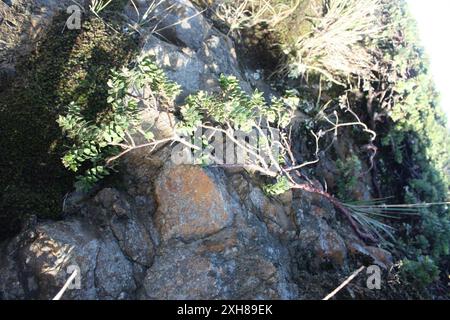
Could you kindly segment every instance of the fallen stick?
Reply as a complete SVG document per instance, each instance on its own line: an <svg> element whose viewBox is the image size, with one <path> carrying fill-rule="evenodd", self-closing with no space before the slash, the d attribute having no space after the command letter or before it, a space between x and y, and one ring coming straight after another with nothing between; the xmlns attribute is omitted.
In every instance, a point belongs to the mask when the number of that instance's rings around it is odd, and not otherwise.
<svg viewBox="0 0 450 320"><path fill-rule="evenodd" d="M350 276L338 287L332 292L323 299L321 300L328 300L338 293L338 292L354 279L360 272L364 270L365 266L362 266L357 270Z"/></svg>
<svg viewBox="0 0 450 320"><path fill-rule="evenodd" d="M69 286L72 281L74 280L77 275L77 270L74 270L74 271L66 282L65 284L55 297L51 300L60 300L62 296L65 292Z"/></svg>

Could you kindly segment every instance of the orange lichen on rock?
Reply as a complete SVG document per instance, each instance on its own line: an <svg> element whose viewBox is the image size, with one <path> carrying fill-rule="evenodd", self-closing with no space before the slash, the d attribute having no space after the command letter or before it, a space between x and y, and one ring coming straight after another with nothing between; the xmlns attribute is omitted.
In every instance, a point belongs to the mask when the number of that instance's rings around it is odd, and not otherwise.
<svg viewBox="0 0 450 320"><path fill-rule="evenodd" d="M228 196L224 188L223 188L201 168L196 166L176 166L164 169L156 183L156 192L158 207L155 219L156 224L163 240L167 240L171 238L180 238L185 241L199 239L218 232L231 224L233 218L233 214L231 209L225 200Z"/></svg>

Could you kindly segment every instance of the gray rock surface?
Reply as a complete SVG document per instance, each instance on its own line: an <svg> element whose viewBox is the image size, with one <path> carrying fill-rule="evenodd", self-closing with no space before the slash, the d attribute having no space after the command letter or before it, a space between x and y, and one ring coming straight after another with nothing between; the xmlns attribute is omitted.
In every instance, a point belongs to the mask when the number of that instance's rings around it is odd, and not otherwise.
<svg viewBox="0 0 450 320"><path fill-rule="evenodd" d="M379 248L366 246L353 236L347 226L341 226L331 205L324 200L307 194L296 193L293 198L287 197L292 203L288 212L280 199L269 199L241 173L227 173L217 169L205 169L195 166L175 166L168 161L148 183L152 185L142 189L125 187L127 192L109 188L101 190L89 200L81 201L67 209L69 215L64 221L33 223L14 239L1 245L0 278L0 296L4 299L28 298L39 299L51 299L68 279L67 267L75 265L81 270L81 288L65 292L64 299L287 299L308 298L312 280L318 295L326 295L326 287L319 290L321 279L314 278L317 272L336 281L351 271L353 258L364 256L366 261L388 268L392 262L389 253ZM238 181L241 188L233 187ZM155 199L150 198L149 194L154 194Z"/></svg>
<svg viewBox="0 0 450 320"><path fill-rule="evenodd" d="M222 74L233 75L240 79L243 89L247 91L251 90L250 85L244 81L238 65L236 54L233 44L229 38L217 31L205 36L205 40L197 50L187 47L179 47L158 38L152 34L147 37L142 52L143 55L152 55L160 66L164 69L167 75L170 79L175 81L182 87L183 91L180 100L186 96L200 90L213 91L218 89L218 77Z"/></svg>
<svg viewBox="0 0 450 320"><path fill-rule="evenodd" d="M211 25L197 8L189 0L166 0L152 11L156 18L154 24L150 24L147 28L147 33L144 37L144 44L141 54L154 56L156 61L165 71L169 78L175 81L182 86L183 92L179 98L180 102L189 94L202 90L213 91L218 88L218 77L223 74L236 76L241 82L243 89L247 91L251 91L251 86L244 80L245 76L239 66L233 41ZM128 8L126 12L132 21L138 20L132 8ZM138 9L141 15L146 11L147 7L143 1ZM149 30L156 30L154 33Z"/></svg>
<svg viewBox="0 0 450 320"><path fill-rule="evenodd" d="M24 232L11 242L2 247L2 260L0 265L1 293L3 298L10 299L21 297L48 299L55 295L68 277L67 267L73 265L80 266L82 287L78 290L69 290L64 298L73 299L115 299L134 298L157 299L255 298L262 299L294 299L297 295L297 286L291 279L289 268L289 254L282 242L271 234L266 225L257 215L239 204L239 194L231 193L225 182L226 176L220 171L211 172L195 166L184 166L174 167L169 164L155 181L158 208L156 213L138 214L141 196L134 197L113 189L102 189L92 199L72 209L72 216L64 221L40 223Z"/></svg>
<svg viewBox="0 0 450 320"><path fill-rule="evenodd" d="M134 296L138 286L135 281L134 264L145 267L152 264L155 250L153 242L145 226L150 220L150 216L146 216L148 221L137 219L135 206L128 204L125 196L114 189L103 189L94 198L81 206L76 216L69 217L63 221L43 223L30 227L2 249L0 280L1 279L0 289L3 298L10 299L18 297L26 298L49 299L53 298L68 278L67 269L70 265L80 268L81 289L67 291L65 298L74 299L120 299Z"/></svg>

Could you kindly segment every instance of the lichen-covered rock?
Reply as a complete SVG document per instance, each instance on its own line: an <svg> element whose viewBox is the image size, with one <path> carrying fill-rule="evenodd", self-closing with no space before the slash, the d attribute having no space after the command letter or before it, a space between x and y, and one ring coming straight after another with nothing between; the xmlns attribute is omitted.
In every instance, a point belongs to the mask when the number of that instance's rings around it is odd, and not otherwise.
<svg viewBox="0 0 450 320"><path fill-rule="evenodd" d="M277 203L268 199L259 188L253 188L249 195L250 202L252 203L256 210L255 211L260 213L262 218L267 225L270 231L281 236L287 232L291 232L295 230L295 226L290 216L290 212L286 210L286 209L281 203Z"/></svg>
<svg viewBox="0 0 450 320"><path fill-rule="evenodd" d="M96 197L96 201L101 203L104 208L112 209L113 211L109 220L109 225L111 230L121 249L126 255L131 260L145 266L149 266L152 264L154 251L153 243L148 231L146 229L144 224L136 216L127 200L121 197L120 193L113 189L105 189L100 191Z"/></svg>
<svg viewBox="0 0 450 320"><path fill-rule="evenodd" d="M321 264L330 262L331 263L342 266L345 262L347 255L347 249L344 241L338 233L329 227L327 223L320 219L309 219L309 217L301 227L299 237L301 242L301 246L305 251L310 253L311 255L310 263L313 263L318 266Z"/></svg>
<svg viewBox="0 0 450 320"><path fill-rule="evenodd" d="M103 189L92 198L71 209L72 216L64 221L40 223L21 234L9 244L1 247L3 259L0 264L1 296L6 299L25 298L50 299L57 293L69 276L67 267L75 265L81 269L81 289L66 291L65 299L209 299L293 299L297 297L298 287L292 280L289 253L280 240L272 235L263 221L254 213L239 204L238 195L230 191L225 182L226 176L220 171L207 172L200 167L188 166L173 166L169 163L155 182L158 208L156 213L145 211L146 205L152 204L140 195L131 196L113 189ZM153 218L157 227L153 228Z"/></svg>
<svg viewBox="0 0 450 320"><path fill-rule="evenodd" d="M144 281L145 293L143 298L156 299L206 299L216 297L219 293L221 289L217 275L217 270L210 260L197 254L189 247L171 247L161 251L160 255L156 260L154 265L148 272Z"/></svg>
<svg viewBox="0 0 450 320"><path fill-rule="evenodd" d="M281 257L285 250L271 244L266 248L248 239L247 249L240 239L234 238L225 239L224 235L231 235L233 231L229 231L220 236L211 239L200 244L173 246L161 250L160 258L157 258L153 267L149 269L144 282L145 291L144 298L161 299L294 299L297 295L297 286L291 281L286 265L282 266L280 262L286 262Z"/></svg>
<svg viewBox="0 0 450 320"><path fill-rule="evenodd" d="M308 261L308 264L313 268L320 268L322 266L330 264L337 267L342 267L346 265L347 261L347 248L342 234L339 234L333 226L337 228L336 222L335 211L329 202L319 196L303 192L294 200L296 223L299 231L298 238L298 254Z"/></svg>
<svg viewBox="0 0 450 320"><path fill-rule="evenodd" d="M181 166L173 168L169 165L157 182L156 192L159 206L155 218L163 239L172 239L160 247L153 266L148 269L144 284L143 298L170 299L292 299L297 296L297 285L292 281L289 266L289 253L280 240L271 235L265 223L258 216L238 203L239 196L224 185L226 177L221 172L206 172L199 167ZM222 210L230 210L231 215L226 214ZM220 208L221 215L213 213ZM199 241L190 241L194 239L202 239ZM223 206L216 208L217 203Z"/></svg>
<svg viewBox="0 0 450 320"><path fill-rule="evenodd" d="M347 246L349 250L349 253L360 258L360 259L364 260L364 259L368 261L368 263L375 264L388 271L393 265L393 258L391 253L384 249L372 246L368 246L364 244L357 241L348 242Z"/></svg>
<svg viewBox="0 0 450 320"><path fill-rule="evenodd" d="M175 238L179 238L185 241L190 241L200 239L218 232L232 223L235 209L227 199L228 195L223 190L223 186L199 166L177 166L175 167L170 167L162 171L156 182L155 192L158 205L158 209L155 216L155 222L164 240Z"/></svg>

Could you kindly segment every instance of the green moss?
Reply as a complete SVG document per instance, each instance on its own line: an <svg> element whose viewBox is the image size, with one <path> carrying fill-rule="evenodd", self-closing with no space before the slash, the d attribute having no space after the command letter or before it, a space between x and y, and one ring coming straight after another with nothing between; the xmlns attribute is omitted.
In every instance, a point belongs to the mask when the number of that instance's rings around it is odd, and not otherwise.
<svg viewBox="0 0 450 320"><path fill-rule="evenodd" d="M417 261L413 261L406 259L403 263L402 275L410 282L422 289L426 286L432 283L438 279L439 273L439 269L436 265L434 261L428 256L420 256Z"/></svg>
<svg viewBox="0 0 450 320"><path fill-rule="evenodd" d="M112 30L100 19L90 16L85 16L81 30L67 30L63 32L66 14L56 17L52 26L31 55L18 63L17 70L19 76L0 93L0 151L2 155L0 159L0 237L5 237L17 231L20 221L28 215L35 214L42 218L57 218L61 210L64 195L72 189L74 177L62 166L61 157L66 147L56 120L60 114L64 114L67 105L72 101L76 101L93 121L109 108L106 102L107 91L106 84L111 68L118 68L129 61L137 46L133 40ZM120 30L121 22L110 15L107 23Z"/></svg>
<svg viewBox="0 0 450 320"><path fill-rule="evenodd" d="M338 198L344 201L348 201L359 200L361 199L353 199L352 195L358 182L358 178L361 174L362 168L361 162L357 155L351 155L344 161L340 159L336 161L336 167L339 173L336 180L337 186L337 192Z"/></svg>

